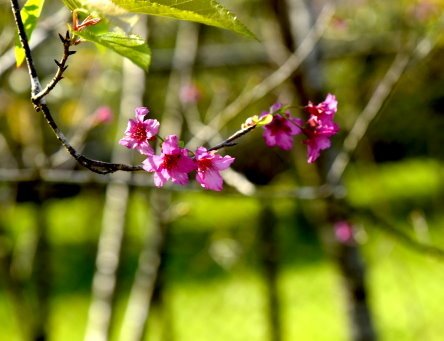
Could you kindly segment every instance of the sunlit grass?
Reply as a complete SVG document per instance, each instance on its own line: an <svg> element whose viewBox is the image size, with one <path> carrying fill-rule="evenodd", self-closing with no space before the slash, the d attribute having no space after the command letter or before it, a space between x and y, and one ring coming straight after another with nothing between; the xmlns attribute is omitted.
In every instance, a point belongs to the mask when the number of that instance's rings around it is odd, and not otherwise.
<svg viewBox="0 0 444 341"><path fill-rule="evenodd" d="M441 284L444 280L443 264L412 252L378 234L371 234L369 243L363 248L369 269L368 279L370 294L370 301L377 330L384 340L439 340L442 332L442 321L444 293ZM165 288L166 308L171 325L166 325L155 307L148 327L147 340L159 340L167 327L177 340L268 340L269 330L267 317L266 288L260 273L241 272L221 278L188 282L172 282ZM314 340L347 340L347 321L346 299L342 292L340 278L331 262L324 260L309 266L283 268L279 278L283 335L283 340L307 339ZM77 341L83 338L90 296L85 293L72 294L64 293L52 297L49 329L53 340ZM0 303L0 317L3 335L8 335L8 340L18 340L18 325L12 313L12 307L3 294ZM126 305L125 298L118 302L117 321L113 328L118 328Z"/></svg>
<svg viewBox="0 0 444 341"><path fill-rule="evenodd" d="M257 254L257 225L262 203L256 199L200 193L173 194L172 212L176 218L170 228L170 237L165 270L164 305L151 307L146 340L161 340L169 335L177 340L216 340L268 340L270 335L266 287L263 270ZM378 334L384 340L394 341L441 340L444 293L444 263L410 250L389 235L369 224L363 226L367 237L362 245L362 253L368 269L367 277L369 300ZM295 202L287 200L273 202L273 208L279 218L278 228L282 259L279 265L278 286L283 340L343 341L349 338L347 299L342 286L341 278L333 261L324 254L314 234L297 226ZM47 215L52 270L53 274L50 304L49 333L52 340L76 341L83 339L86 326L97 237L100 233L103 198L99 195L80 196L49 202L42 206ZM149 192L137 191L130 198L129 215L119 279L120 283L112 329L112 340L119 340L120 330L138 254L146 232L150 229ZM437 183L436 163L408 162L425 184L422 188L420 181L407 175L399 176L401 168L386 166L381 174L369 172L370 178L381 183L387 182L387 193L376 193L373 186L362 187L350 185L350 198L364 198L368 204L378 203L379 194L402 205L402 179L405 179L408 207L413 204L409 198L422 197L421 203L436 202L438 193L432 185ZM0 219L6 234L14 244L15 256L30 257L28 245L32 245L36 229L36 218L41 211L31 203L22 203L5 208ZM0 295L0 326L2 334L7 340L20 341L20 325L15 315L13 303L5 290ZM444 219L439 213L426 220L426 229L417 236L413 229L405 231L414 237L438 246L444 242L443 224ZM401 229L410 227L408 217L397 218ZM411 206L421 216L423 209ZM394 185L388 180L395 177ZM350 204L362 205L354 200Z"/></svg>
<svg viewBox="0 0 444 341"><path fill-rule="evenodd" d="M378 331L387 340L441 340L443 331L442 318L444 311L444 307L441 303L444 299L444 291L442 285L444 281L444 261L413 251L395 240L380 232L372 232L368 245L364 247L365 255L368 265L368 281L372 307ZM432 238L429 242L440 246L439 239ZM431 226L432 230L440 227Z"/></svg>

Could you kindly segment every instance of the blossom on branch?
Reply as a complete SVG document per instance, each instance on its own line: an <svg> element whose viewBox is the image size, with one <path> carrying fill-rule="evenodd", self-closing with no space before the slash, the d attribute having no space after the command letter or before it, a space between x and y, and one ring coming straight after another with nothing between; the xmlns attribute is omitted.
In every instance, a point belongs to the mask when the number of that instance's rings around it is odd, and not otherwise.
<svg viewBox="0 0 444 341"><path fill-rule="evenodd" d="M309 163L313 163L319 156L321 150L325 150L331 146L330 138L338 132L339 128L333 120L337 109L337 101L335 95L328 94L325 100L317 105L313 105L311 102L304 108L310 115L303 129L303 133L306 135L307 139L302 142L307 145L308 161Z"/></svg>
<svg viewBox="0 0 444 341"><path fill-rule="evenodd" d="M305 108L306 110L310 115L315 116L322 118L328 118L333 119L335 114L337 111L337 107L338 103L335 96L331 94L327 94L326 98L324 101L317 105L313 105L311 101Z"/></svg>
<svg viewBox="0 0 444 341"><path fill-rule="evenodd" d="M145 107L138 107L135 111L135 119L130 119L126 130L125 135L118 143L130 149L136 149L142 154L146 155L150 155L154 153L153 149L148 142L155 139L159 129L160 123L155 119L149 119L145 120L146 115L149 113L149 109Z"/></svg>
<svg viewBox="0 0 444 341"><path fill-rule="evenodd" d="M337 110L337 101L334 95L328 94L324 101L316 105L311 102L304 108L309 113L309 118L305 121L299 118L294 117L278 103L274 104L269 111L262 114L261 117L265 115L272 115L272 121L264 126L264 131L263 136L268 147L277 146L285 150L290 150L293 146L293 139L295 135L304 134L307 138L302 142L307 145L308 154L307 159L308 163L312 163L320 156L320 151L329 148L331 145L330 138L338 132L339 128L333 120Z"/></svg>
<svg viewBox="0 0 444 341"><path fill-rule="evenodd" d="M273 115L272 122L264 126L264 131L263 135L266 145L270 147L277 146L284 150L290 150L293 146L293 136L302 133L301 127L304 122L300 119L292 116L288 111L284 111L280 103L276 103L270 108L270 112L266 112L262 113L261 117L271 114Z"/></svg>
<svg viewBox="0 0 444 341"><path fill-rule="evenodd" d="M223 156L216 153L221 148L234 146L237 139L258 127L264 127L263 136L267 145L271 147L276 146L289 151L293 146L294 136L302 134L307 138L301 142L307 145L308 153L307 162L312 163L319 157L320 151L330 147L330 138L338 132L339 128L333 120L337 110L337 101L334 95L328 94L324 101L315 105L310 102L305 108L309 115L306 121L292 116L287 107L277 103L272 106L268 112L250 117L241 125L241 129L217 145L209 149L200 146L193 155L188 149L179 146L179 138L175 135L169 135L165 139L159 138L162 142L162 149L160 155L155 155L149 142L157 137L160 124L156 119L145 119L149 111L146 107L135 108L135 119L130 119L124 137L118 142L130 149L135 149L148 157L142 162L142 167L145 171L153 173L155 186L161 187L168 181L181 185L186 185L189 181L189 173L196 171L196 181L205 189L217 191L221 191L223 187L223 180L220 172L226 169L236 160L229 155Z"/></svg>
<svg viewBox="0 0 444 341"><path fill-rule="evenodd" d="M189 152L187 149L179 147L178 142L178 137L174 135L167 136L162 144L162 150L161 155L156 155L152 154L147 157L142 166L145 171L154 173L154 185L161 188L169 179L174 183L181 185L186 185L188 182L188 173L189 173L196 169L196 162L189 156Z"/></svg>
<svg viewBox="0 0 444 341"><path fill-rule="evenodd" d="M215 151L207 151L207 149L203 147L199 147L196 151L195 155L195 159L197 164L197 171L196 180L200 183L203 188L216 191L221 191L223 187L223 180L220 171L226 169L233 163L235 159L227 155L225 156L218 155Z"/></svg>

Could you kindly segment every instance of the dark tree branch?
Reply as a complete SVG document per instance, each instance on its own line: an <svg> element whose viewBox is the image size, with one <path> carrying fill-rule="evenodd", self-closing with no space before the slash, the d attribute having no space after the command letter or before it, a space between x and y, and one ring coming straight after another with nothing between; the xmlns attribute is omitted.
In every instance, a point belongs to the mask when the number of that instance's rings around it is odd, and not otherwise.
<svg viewBox="0 0 444 341"><path fill-rule="evenodd" d="M16 22L19 39L23 48L25 52L25 58L28 68L29 74L31 79L32 91L32 95L35 95L40 92L41 88L37 73L35 66L33 62L31 51L28 41L28 39L21 16L20 12L20 8L18 0L11 0L11 6L15 21Z"/></svg>
<svg viewBox="0 0 444 341"><path fill-rule="evenodd" d="M43 97L50 93L50 92L63 78L63 74L68 67L66 64L69 57L77 52L69 49L74 44L69 34L68 30L64 38L60 33L59 35L64 47L64 55L60 61L54 60L58 68L56 74L46 87L41 91L37 94L32 97L32 102L36 105L38 105Z"/></svg>
<svg viewBox="0 0 444 341"><path fill-rule="evenodd" d="M44 117L58 139L71 155L78 163L92 171L99 174L106 174L118 171L137 171L142 170L142 166L135 166L123 164L111 163L91 159L78 152L75 148L71 146L53 118L49 108L46 104L44 98L63 77L63 73L66 69L66 62L68 58L75 51L70 51L69 48L74 43L67 33L66 38L61 37L64 45L64 56L60 62L55 62L58 66L58 71L53 79L42 92L40 83L34 63L22 19L20 13L20 8L17 0L11 0L11 7L15 20L21 44L25 51L25 57L27 64L32 86L32 98L36 111L42 111Z"/></svg>
<svg viewBox="0 0 444 341"><path fill-rule="evenodd" d="M93 172L100 174L106 174L118 171L139 171L144 169L140 166L135 166L123 164L105 162L97 160L91 159L78 152L69 142L55 121L48 106L46 105L44 97L63 79L63 73L68 67L66 64L69 57L76 52L69 49L78 42L71 38L68 31L64 37L59 35L64 47L64 55L60 61L55 61L58 67L56 74L47 86L42 90L35 66L34 65L31 51L28 40L20 13L20 8L17 0L11 0L11 6L16 23L20 41L25 51L25 57L27 64L32 86L32 94L31 99L34 105L36 111L41 111L57 138L75 160L80 164ZM237 145L234 141L254 129L257 125L252 125L239 130L224 141L208 150L213 151L223 148Z"/></svg>
<svg viewBox="0 0 444 341"><path fill-rule="evenodd" d="M47 105L45 104L40 104L38 108L42 111L45 118L50 127L51 127L57 138L72 156L75 159L83 166L98 174L106 174L115 172L119 170L124 171L137 171L142 170L142 166L133 166L124 164L110 163L92 159L88 158L74 149L69 143L63 133L58 127L53 118Z"/></svg>

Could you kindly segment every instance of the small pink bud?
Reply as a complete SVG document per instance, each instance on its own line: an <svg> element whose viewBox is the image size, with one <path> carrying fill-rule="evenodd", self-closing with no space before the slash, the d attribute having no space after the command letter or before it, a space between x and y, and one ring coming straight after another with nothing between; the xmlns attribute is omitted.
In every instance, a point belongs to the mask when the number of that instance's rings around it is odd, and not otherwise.
<svg viewBox="0 0 444 341"><path fill-rule="evenodd" d="M113 119L113 114L110 107L106 106L101 106L95 111L94 116L94 123L97 125L102 124L106 124L110 123Z"/></svg>
<svg viewBox="0 0 444 341"><path fill-rule="evenodd" d="M337 240L338 241L343 244L351 244L355 243L355 239L354 230L353 226L347 221L339 221L334 224L334 230L335 236Z"/></svg>
<svg viewBox="0 0 444 341"><path fill-rule="evenodd" d="M180 91L180 99L184 104L188 104L195 103L199 101L201 97L201 94L198 88L195 84L190 83L188 84L183 86Z"/></svg>

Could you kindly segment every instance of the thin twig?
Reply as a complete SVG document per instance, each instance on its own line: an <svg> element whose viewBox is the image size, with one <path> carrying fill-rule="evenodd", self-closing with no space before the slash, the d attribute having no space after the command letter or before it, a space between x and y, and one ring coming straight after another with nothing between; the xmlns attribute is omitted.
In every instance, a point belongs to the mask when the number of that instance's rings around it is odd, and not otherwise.
<svg viewBox="0 0 444 341"><path fill-rule="evenodd" d="M51 127L57 138L72 156L83 166L98 174L104 174L113 173L117 171L137 171L142 170L142 167L116 163L112 163L91 159L78 152L71 145L67 140L65 136L56 123L51 113L49 108L46 104L44 98L47 92L42 92L40 83L34 63L26 34L20 12L20 8L17 0L11 0L11 7L16 23L20 41L24 50L32 87L32 97L36 111L41 111L50 127ZM58 62L59 68L54 81L49 84L49 92L61 78L64 70L66 70L66 60L73 51L66 50L66 41L63 40L65 48L65 55L61 62ZM70 37L67 34L66 40Z"/></svg>
<svg viewBox="0 0 444 341"><path fill-rule="evenodd" d="M252 125L245 128L240 129L225 140L215 146L208 149L208 151L214 151L222 148L227 147L235 146L236 144L234 141L238 139L249 132L255 128L256 128L256 125Z"/></svg>
<svg viewBox="0 0 444 341"><path fill-rule="evenodd" d="M68 30L64 38L60 33L59 37L63 44L64 48L64 53L62 58L60 61L54 60L58 68L56 73L52 80L48 84L45 88L36 95L32 96L31 100L34 104L38 104L44 96L45 97L57 84L57 83L63 79L63 74L68 67L66 64L68 60L69 56L70 56L76 53L76 51L69 50L72 45L72 41Z"/></svg>
<svg viewBox="0 0 444 341"><path fill-rule="evenodd" d="M53 118L47 105L45 104L40 104L39 108L42 112L47 122L50 126L55 134L57 138L72 156L79 163L86 168L96 173L101 174L106 174L113 173L117 171L139 171L144 169L140 166L135 166L124 164L112 163L91 159L78 152L71 145L67 140L64 134L58 127Z"/></svg>

